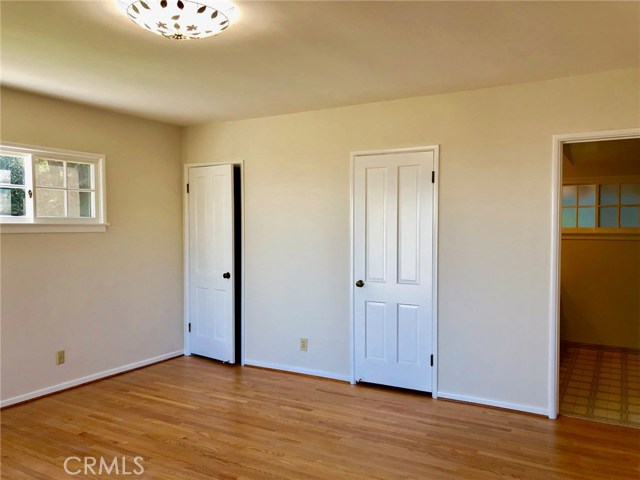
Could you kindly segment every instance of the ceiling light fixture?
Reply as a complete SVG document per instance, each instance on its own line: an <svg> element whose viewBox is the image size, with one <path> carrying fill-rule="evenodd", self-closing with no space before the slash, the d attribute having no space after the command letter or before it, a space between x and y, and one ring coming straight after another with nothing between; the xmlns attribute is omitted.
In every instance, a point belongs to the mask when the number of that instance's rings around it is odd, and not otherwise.
<svg viewBox="0 0 640 480"><path fill-rule="evenodd" d="M178 0L119 0L120 7L132 21L143 28L156 34L168 38L180 40L187 39L200 39L216 35L226 29L236 17L236 10L234 5L225 1L207 0L202 1Z"/></svg>

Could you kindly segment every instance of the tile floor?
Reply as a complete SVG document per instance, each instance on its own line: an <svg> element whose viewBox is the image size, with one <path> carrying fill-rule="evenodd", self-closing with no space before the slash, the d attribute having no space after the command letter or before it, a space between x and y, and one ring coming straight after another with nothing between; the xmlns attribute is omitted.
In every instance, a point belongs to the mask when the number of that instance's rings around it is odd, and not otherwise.
<svg viewBox="0 0 640 480"><path fill-rule="evenodd" d="M585 417L599 421L627 425L640 428L640 350L565 342L561 343L560 384L560 413L569 416Z"/></svg>

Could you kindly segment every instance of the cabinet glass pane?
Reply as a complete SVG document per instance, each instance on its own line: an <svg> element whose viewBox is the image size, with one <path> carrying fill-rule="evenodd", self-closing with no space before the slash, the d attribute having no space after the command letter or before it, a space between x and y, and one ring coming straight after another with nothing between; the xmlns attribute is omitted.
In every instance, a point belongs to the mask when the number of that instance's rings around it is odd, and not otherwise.
<svg viewBox="0 0 640 480"><path fill-rule="evenodd" d="M67 188L74 189L92 189L92 170L93 166L91 164L69 163L67 165Z"/></svg>
<svg viewBox="0 0 640 480"><path fill-rule="evenodd" d="M602 228L616 228L618 223L618 207L601 207L599 210L599 226Z"/></svg>
<svg viewBox="0 0 640 480"><path fill-rule="evenodd" d="M562 208L562 228L576 228L576 208Z"/></svg>
<svg viewBox="0 0 640 480"><path fill-rule="evenodd" d="M64 188L64 164L62 161L58 161L42 159L35 159L35 175L36 185L42 187L53 187Z"/></svg>
<svg viewBox="0 0 640 480"><path fill-rule="evenodd" d="M578 188L578 198L580 206L590 206L595 205L595 201L596 185L580 185Z"/></svg>
<svg viewBox="0 0 640 480"><path fill-rule="evenodd" d="M92 200L93 192L88 192L68 191L68 216L71 218L89 218L94 216L92 212L93 208L92 207L93 202Z"/></svg>
<svg viewBox="0 0 640 480"><path fill-rule="evenodd" d="M563 193L562 206L573 206L577 205L577 186L563 186Z"/></svg>
<svg viewBox="0 0 640 480"><path fill-rule="evenodd" d="M36 192L36 214L40 217L65 217L65 190L58 190L42 189L38 188Z"/></svg>
<svg viewBox="0 0 640 480"><path fill-rule="evenodd" d="M25 185L24 159L21 157L4 155L0 155L0 183L14 185Z"/></svg>
<svg viewBox="0 0 640 480"><path fill-rule="evenodd" d="M578 208L578 228L591 228L595 227L595 208Z"/></svg>
<svg viewBox="0 0 640 480"><path fill-rule="evenodd" d="M612 185L600 185L600 205L618 205L618 184Z"/></svg>
<svg viewBox="0 0 640 480"><path fill-rule="evenodd" d="M25 191L22 189L0 188L0 215L11 216L25 216Z"/></svg>
<svg viewBox="0 0 640 480"><path fill-rule="evenodd" d="M621 187L621 204L628 205L640 204L640 184L622 184Z"/></svg>
<svg viewBox="0 0 640 480"><path fill-rule="evenodd" d="M623 228L635 228L640 227L640 207L621 207L620 214L620 226Z"/></svg>

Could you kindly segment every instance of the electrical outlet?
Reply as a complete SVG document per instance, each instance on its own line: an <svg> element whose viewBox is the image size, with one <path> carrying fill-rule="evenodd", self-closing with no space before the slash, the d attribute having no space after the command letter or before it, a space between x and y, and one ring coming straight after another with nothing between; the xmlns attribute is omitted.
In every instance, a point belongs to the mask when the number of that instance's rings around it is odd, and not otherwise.
<svg viewBox="0 0 640 480"><path fill-rule="evenodd" d="M65 351L63 350L59 351L58 351L56 355L56 365L60 365L65 363Z"/></svg>
<svg viewBox="0 0 640 480"><path fill-rule="evenodd" d="M300 351L307 352L308 350L308 339L303 337L301 337L300 340Z"/></svg>

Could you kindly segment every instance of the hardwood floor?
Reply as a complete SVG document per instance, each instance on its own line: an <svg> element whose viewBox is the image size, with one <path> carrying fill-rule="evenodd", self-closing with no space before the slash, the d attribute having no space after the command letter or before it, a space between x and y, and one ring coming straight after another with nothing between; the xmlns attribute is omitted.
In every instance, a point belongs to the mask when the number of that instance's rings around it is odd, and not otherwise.
<svg viewBox="0 0 640 480"><path fill-rule="evenodd" d="M197 357L182 357L2 411L2 479L131 478L158 479L475 479L512 478L533 479L638 479L640 475L640 429L598 423L563 416L555 422L542 417L430 398L426 395L370 386L354 386L340 382L265 370L227 366ZM68 475L62 466L68 457L105 457L106 462L125 456L125 467L131 474L136 456L143 457L143 475L104 475ZM67 464L76 472L83 466L77 459Z"/></svg>

